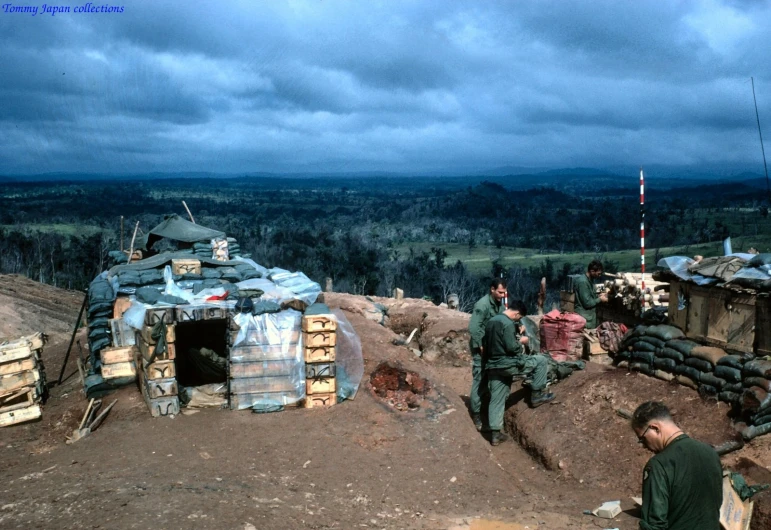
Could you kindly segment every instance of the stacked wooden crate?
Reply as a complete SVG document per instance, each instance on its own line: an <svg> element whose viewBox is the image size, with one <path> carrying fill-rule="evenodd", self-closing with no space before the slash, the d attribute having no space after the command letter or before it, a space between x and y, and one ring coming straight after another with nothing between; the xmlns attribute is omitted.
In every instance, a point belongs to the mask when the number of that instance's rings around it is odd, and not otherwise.
<svg viewBox="0 0 771 530"><path fill-rule="evenodd" d="M287 310L276 313L258 315L253 317L246 329L231 332L231 345L229 349L229 380L230 408L234 410L253 408L266 410L277 409L296 404L303 399L303 363L300 340L300 323L301 313L293 310Z"/></svg>
<svg viewBox="0 0 771 530"><path fill-rule="evenodd" d="M9 426L42 417L42 412L39 404L45 395L46 387L45 374L41 358L44 337L40 332L17 340L0 343L0 426Z"/></svg>
<svg viewBox="0 0 771 530"><path fill-rule="evenodd" d="M136 344L137 366L141 366L141 373L139 377L139 384L152 417L175 415L179 413L178 387L175 366L176 350L175 343L176 339L175 308L158 308L148 310L145 315L144 327L136 333ZM152 337L152 329L162 321L165 328L165 336L166 348L155 354L157 340Z"/></svg>
<svg viewBox="0 0 771 530"><path fill-rule="evenodd" d="M305 408L312 408L336 404L336 382L335 359L337 336L337 320L326 305L317 303L308 307L302 321L306 383L306 397L304 403Z"/></svg>

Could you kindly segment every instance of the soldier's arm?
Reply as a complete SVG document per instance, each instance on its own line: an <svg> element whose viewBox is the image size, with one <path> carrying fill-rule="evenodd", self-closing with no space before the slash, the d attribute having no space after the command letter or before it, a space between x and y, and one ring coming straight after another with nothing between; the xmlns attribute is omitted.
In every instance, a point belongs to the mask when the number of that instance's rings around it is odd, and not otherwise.
<svg viewBox="0 0 771 530"><path fill-rule="evenodd" d="M599 296L597 296L591 283L587 281L580 281L577 286L575 292L577 300L581 306L586 309L591 309L597 306L600 302Z"/></svg>
<svg viewBox="0 0 771 530"><path fill-rule="evenodd" d="M470 343L472 350L479 349L482 345L485 331L482 325L484 317L484 310L476 305L473 309L471 318L469 323Z"/></svg>
<svg viewBox="0 0 771 530"><path fill-rule="evenodd" d="M642 517L639 526L640 530L667 530L668 526L668 517L669 495L666 473L658 462L653 461L648 463L643 472L643 494Z"/></svg>

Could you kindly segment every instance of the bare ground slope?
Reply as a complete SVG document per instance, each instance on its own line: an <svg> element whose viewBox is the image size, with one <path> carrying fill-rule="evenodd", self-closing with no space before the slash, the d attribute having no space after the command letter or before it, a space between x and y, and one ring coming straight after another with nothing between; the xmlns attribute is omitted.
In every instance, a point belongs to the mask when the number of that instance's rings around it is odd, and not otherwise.
<svg viewBox="0 0 771 530"><path fill-rule="evenodd" d="M376 322L370 300L346 295L330 295L327 303L343 308L361 339L365 360L365 380L355 400L327 409L293 409L274 414L206 410L172 419L151 419L135 387L127 387L105 399L119 399L104 425L90 437L72 445L64 445L65 436L75 428L86 406L76 374L54 389L41 422L0 430L0 528L251 528L453 528L483 528L483 519L506 521L511 529L636 528L636 519L626 512L612 522L581 515L582 510L598 506L602 501L622 498L625 510L632 506L625 496L634 490L634 479L646 457L626 431L627 425L611 411L615 404L631 406L649 394L627 396L629 375L610 376L593 370L576 375L556 388L562 403L530 411L513 399L507 418L513 430L521 435L537 460L513 442L493 448L473 429L464 404L471 373L459 345L467 340L463 323L468 316L427 306L421 301L386 302L391 321L403 321L400 331L423 327L416 340L424 349L437 348L435 363L417 357L409 348L392 344L399 335ZM397 412L375 397L366 383L369 373L383 360L393 361L428 378L434 388L418 412ZM738 456L728 458L728 463L741 464L762 481L768 445L755 444ZM679 413L693 415L686 429L713 424L715 410L696 405ZM44 354L57 373L66 349L66 330L62 341L48 345ZM68 306L73 323L82 298L73 296ZM27 319L24 325L34 332L48 324ZM609 450L601 445L610 439L616 442ZM74 363L64 373L74 373ZM554 468L545 470L540 461Z"/></svg>

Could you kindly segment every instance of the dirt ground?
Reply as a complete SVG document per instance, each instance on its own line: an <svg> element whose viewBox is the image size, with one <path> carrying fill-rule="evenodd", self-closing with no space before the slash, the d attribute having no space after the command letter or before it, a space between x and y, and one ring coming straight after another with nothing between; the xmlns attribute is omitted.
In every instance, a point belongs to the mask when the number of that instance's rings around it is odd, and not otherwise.
<svg viewBox="0 0 771 530"><path fill-rule="evenodd" d="M644 376L593 366L556 386L557 403L530 411L513 394L506 424L528 450L511 441L494 448L473 427L464 404L470 383L469 361L458 349L465 315L447 312L444 327L454 333L443 343L430 337L439 320L418 301L387 309L392 319L411 329L424 326L415 343L399 344L400 336L373 318L370 300L344 295L327 296L328 304L343 308L362 341L366 372L356 399L327 409L292 409L268 415L243 411L203 410L170 418L151 418L136 387L126 387L104 399L119 400L103 425L89 437L69 446L64 443L87 408L73 360L67 366L64 385L53 387L41 421L0 430L0 528L214 528L219 529L378 528L482 530L638 528L630 495L639 493L636 482L648 454L638 447L625 421L614 412L651 398L665 398L676 407L678 420L695 436L715 443L732 435L716 404L700 402L694 393ZM418 408L400 411L380 399L368 386L369 375L383 361L419 373L430 389ZM43 353L50 379L59 372L69 339L66 328L73 325L82 299L79 293L59 293L69 309ZM762 437L723 460L755 481L768 481L771 443ZM582 511L619 498L625 511L613 521L582 515ZM431 361L419 357L413 350L420 343L436 348ZM34 311L25 316L22 334L36 330ZM404 305L414 305L420 315L408 318ZM6 311L12 312L16 298L3 299ZM8 292L0 276L0 297ZM38 327L52 325L41 318Z"/></svg>

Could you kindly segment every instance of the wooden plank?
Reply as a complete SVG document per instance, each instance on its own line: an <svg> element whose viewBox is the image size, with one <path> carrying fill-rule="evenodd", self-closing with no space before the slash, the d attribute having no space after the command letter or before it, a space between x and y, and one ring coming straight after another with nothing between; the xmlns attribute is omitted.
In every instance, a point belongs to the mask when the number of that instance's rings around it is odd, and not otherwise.
<svg viewBox="0 0 771 530"><path fill-rule="evenodd" d="M315 408L331 406L337 404L336 398L336 394L333 393L329 394L316 394L306 397L303 403L303 408Z"/></svg>
<svg viewBox="0 0 771 530"><path fill-rule="evenodd" d="M23 347L29 347L30 350L37 350L43 347L45 339L42 333L36 331L36 333L10 341L3 341L0 345L0 353L5 351Z"/></svg>
<svg viewBox="0 0 771 530"><path fill-rule="evenodd" d="M302 331L307 332L330 331L335 331L337 328L337 322L335 317L331 314L327 315L318 314L320 315L305 315L302 319Z"/></svg>
<svg viewBox="0 0 771 530"><path fill-rule="evenodd" d="M306 395L323 394L335 393L336 389L336 381L334 377L329 377L327 378L320 378L306 379Z"/></svg>
<svg viewBox="0 0 771 530"><path fill-rule="evenodd" d="M149 398L164 398L178 395L178 384L176 378L171 378L152 380L148 380L144 374L141 379Z"/></svg>
<svg viewBox="0 0 771 530"><path fill-rule="evenodd" d="M35 358L27 358L17 361L13 361L6 363L0 364L0 376L12 374L35 369L37 364Z"/></svg>
<svg viewBox="0 0 771 530"><path fill-rule="evenodd" d="M22 345L0 351L0 363L9 362L27 358L33 356L34 351L27 345Z"/></svg>
<svg viewBox="0 0 771 530"><path fill-rule="evenodd" d="M161 360L148 364L143 362L143 371L148 380L166 379L175 377L176 375L175 364L173 360Z"/></svg>
<svg viewBox="0 0 771 530"><path fill-rule="evenodd" d="M100 352L101 361L104 365L127 362L133 362L137 354L137 348L134 346L125 346L123 347L111 347L103 348Z"/></svg>
<svg viewBox="0 0 771 530"><path fill-rule="evenodd" d="M132 302L127 296L118 296L114 302L113 311L113 319L121 319L123 315L130 307Z"/></svg>
<svg viewBox="0 0 771 530"><path fill-rule="evenodd" d="M36 382L40 380L40 376L39 371L36 369L29 371L10 375L0 376L0 393L10 392L26 386L34 386Z"/></svg>
<svg viewBox="0 0 771 530"><path fill-rule="evenodd" d="M136 366L134 362L122 362L111 364L103 364L101 368L101 376L106 380L124 377L136 377Z"/></svg>
<svg viewBox="0 0 771 530"><path fill-rule="evenodd" d="M687 330L688 316L688 302L690 294L690 284L679 281L672 281L670 284L670 296L668 308L668 316L671 324L683 330ZM679 306L685 300L685 305L681 310Z"/></svg>
<svg viewBox="0 0 771 530"><path fill-rule="evenodd" d="M230 379L230 392L236 394L274 392L289 392L296 391L296 378L289 376L280 376L276 377L262 377Z"/></svg>
<svg viewBox="0 0 771 530"><path fill-rule="evenodd" d="M757 304L757 298L754 294L746 293L734 293L729 302L730 318L727 337L727 349L741 348L745 351L751 351L755 344ZM770 322L766 321L766 327L771 326Z"/></svg>
<svg viewBox="0 0 771 530"><path fill-rule="evenodd" d="M304 344L306 348L336 346L336 332L307 332L303 334Z"/></svg>
<svg viewBox="0 0 771 530"><path fill-rule="evenodd" d="M8 412L33 405L39 397L39 393L36 388L23 388L13 393L0 398L0 413L4 412Z"/></svg>
<svg viewBox="0 0 771 530"><path fill-rule="evenodd" d="M335 361L335 347L322 346L320 347L306 347L304 350L304 358L306 363L326 363Z"/></svg>
<svg viewBox="0 0 771 530"><path fill-rule="evenodd" d="M765 296L758 296L756 300L756 311L755 338L756 352L758 356L766 356L771 355L771 297Z"/></svg>
<svg viewBox="0 0 771 530"><path fill-rule="evenodd" d="M705 331L705 337L714 341L727 343L728 333L731 317L731 313L728 308L729 292L722 289L714 288L709 290L709 295L707 299L708 312L707 319L707 327Z"/></svg>
<svg viewBox="0 0 771 530"><path fill-rule="evenodd" d="M35 404L21 409L0 413L0 427L3 427L21 423L37 419L42 416L42 411L39 405Z"/></svg>
<svg viewBox="0 0 771 530"><path fill-rule="evenodd" d="M230 362L230 378L256 377L275 376L288 376L297 373L298 369L298 361L294 360L281 360L277 361L246 362L242 363Z"/></svg>
<svg viewBox="0 0 771 530"><path fill-rule="evenodd" d="M694 285L690 287L688 315L687 318L686 337L694 339L702 339L706 338L709 309L709 301L710 295L709 290L699 286Z"/></svg>
<svg viewBox="0 0 771 530"><path fill-rule="evenodd" d="M269 345L241 346L235 346L230 348L229 357L232 362L250 362L268 360L289 360L298 358L298 351L299 343L294 344Z"/></svg>

